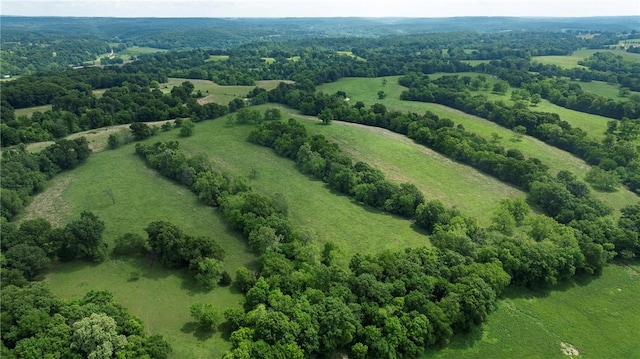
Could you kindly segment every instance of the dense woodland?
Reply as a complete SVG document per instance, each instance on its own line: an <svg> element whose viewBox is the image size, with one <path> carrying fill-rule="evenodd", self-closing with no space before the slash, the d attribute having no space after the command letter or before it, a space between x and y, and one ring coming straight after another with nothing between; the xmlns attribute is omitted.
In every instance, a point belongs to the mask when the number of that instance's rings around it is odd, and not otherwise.
<svg viewBox="0 0 640 359"><path fill-rule="evenodd" d="M390 35L386 26L361 19L340 27L336 20L320 21L319 30L290 34L290 30L305 26L305 20L289 20L279 27L270 20L201 20L179 29L149 19L147 32L123 19L99 19L86 37L70 37L68 32L88 28L82 19L43 19L40 23L21 18L3 18L2 71L24 75L2 84L1 101L2 356L13 357L167 357L172 349L160 335L148 336L141 321L115 302L109 292L89 292L82 300L62 301L39 282L55 261L103 261L113 256L145 256L165 267L186 271L204 288L233 284L246 295L244 310L197 305L190 309L203 328L215 328L224 317L232 346L225 358L321 358L344 352L355 358L420 357L426 348L437 347L483 323L508 285L543 289L579 274L597 275L608 262L630 260L640 255L640 204L624 207L617 219L609 206L595 197L591 190L613 190L620 185L640 194L640 155L638 151L640 96L630 92L640 90L640 64L605 50L625 39L638 37L636 29L622 21L606 26L595 20L561 31L540 31L541 24L512 19L528 31L492 32L499 25L488 20L477 32L424 33L435 23L400 21L397 28L414 27L408 35ZM115 248L108 248L102 237L104 223L90 211L57 229L44 219L17 221L33 196L44 189L48 180L85 162L91 153L86 138L65 139L69 134L114 125L129 125L130 132L111 134L108 145L112 150L129 141L146 139L177 126L182 136L190 136L196 123L230 115L230 125L255 126L247 141L271 148L279 155L296 162L298 170L357 202L410 220L428 236L433 246L352 256L347 269L336 262L336 248L329 242L320 253L313 253L312 236L289 223L286 202L252 189L246 178L230 176L204 156L187 153L177 141L136 144L135 151L151 169L191 191L206 205L219 208L228 226L241 234L260 262L255 272L241 266L233 276L221 268L226 255L215 239L190 235L168 221L154 221L144 228L147 238L131 233L115 239ZM426 196L412 183L394 183L371 164L355 161L328 137L309 134L304 126L273 108L263 114L250 107L267 103L284 104L329 125L335 120L385 128L527 192L526 200L502 200L489 227L481 227L475 219ZM529 135L581 158L593 167L589 186L567 170L552 176L546 164L434 114L390 111L382 104L350 103L344 91L328 94L316 91L316 86L346 77L385 77L399 74L403 100L438 103L491 121L514 131L515 137ZM245 96L223 104L197 102L204 95L189 81L163 89L169 77L211 80L221 85L255 85L255 80L292 80L269 91L256 87ZM601 141L553 113L535 110L541 99L578 111L600 115L611 119ZM112 49L111 43L181 50L146 55L121 66L71 68ZM572 69L537 63L532 56L567 55L582 48L601 49ZM606 81L626 94L615 100L586 91L575 82ZM503 93L513 86L512 104L490 99L480 89ZM56 141L37 153L27 151L25 143ZM18 109L47 105L52 109L27 115L16 115ZM44 26L64 21L65 25L44 36ZM114 22L121 24L119 32L105 30ZM476 72L482 74L473 78L457 72ZM160 128L145 122L168 121ZM436 72L449 73L436 79L429 76Z"/></svg>

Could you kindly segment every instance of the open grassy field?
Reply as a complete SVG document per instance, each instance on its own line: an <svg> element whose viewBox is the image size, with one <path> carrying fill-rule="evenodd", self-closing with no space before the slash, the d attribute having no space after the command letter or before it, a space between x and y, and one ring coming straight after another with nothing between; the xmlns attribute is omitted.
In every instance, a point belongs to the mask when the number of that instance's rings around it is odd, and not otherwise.
<svg viewBox="0 0 640 359"><path fill-rule="evenodd" d="M640 55L618 50L596 49L582 49L573 52L571 55L565 56L536 56L532 57L532 62L538 62L544 64L554 64L564 68L585 67L578 64L578 62L593 55L595 52L611 52L617 55L621 55L625 60L635 62L640 62Z"/></svg>
<svg viewBox="0 0 640 359"><path fill-rule="evenodd" d="M117 150L105 151L92 155L86 163L70 172L65 172L49 182L45 191L36 196L26 212L25 218L43 216L59 226L79 216L80 211L90 210L105 222L104 239L111 244L117 236L130 232L146 235L142 229L154 220L165 220L176 224L189 234L211 236L219 242L226 252L225 269L233 274L239 265L254 266L254 257L247 249L243 240L235 233L228 230L220 215L214 210L201 204L191 192L162 178L154 171L146 167L141 159L134 154L133 143ZM209 292L204 292L197 288L183 272L166 270L157 264L151 268L145 259L137 260L110 260L98 265L83 263L68 263L56 265L46 279L55 293L65 298L79 297L91 289L112 291L117 301L130 308L133 313L143 319L150 332L162 334L169 340L174 349L174 358L188 358L219 357L228 347L228 343L224 342L220 332L202 338L203 333L195 332L189 313L189 304L199 301L211 302L222 308L241 305L244 297L230 288L217 288ZM130 272L140 269L144 275L137 281L129 281ZM114 204L110 197L110 193L115 198Z"/></svg>
<svg viewBox="0 0 640 359"><path fill-rule="evenodd" d="M361 57L354 54L350 51L337 51L337 54L347 56L354 58L359 61L366 61L366 59Z"/></svg>
<svg viewBox="0 0 640 359"><path fill-rule="evenodd" d="M550 171L554 174L561 170L569 170L583 180L590 167L582 160L567 152L548 145L530 136L526 136L520 141L514 141L513 132L485 119L475 116L438 104L408 101L404 101L399 99L401 93L405 88L397 83L397 77L387 77L387 84L383 86L381 78L344 78L337 81L319 86L318 90L328 93L334 93L340 90L345 91L351 102L362 101L367 105L382 103L390 110L409 111L419 113L430 111L441 117L449 118L456 123L460 123L468 130L490 139L494 132L501 137L500 142L504 147L518 149L527 157L536 157L550 167ZM606 127L607 118L565 109L543 101L538 106L540 110L558 112L563 119L581 128L589 128L590 133L602 133ZM624 206L637 203L638 197L624 188L612 193L594 192L596 196L610 204L617 213ZM376 93L381 90L388 94L384 100L378 100ZM491 94L506 101L510 98L509 94L503 95ZM429 75L435 78L443 74ZM474 73L462 73L458 75L470 74ZM483 93L489 94L489 90Z"/></svg>
<svg viewBox="0 0 640 359"><path fill-rule="evenodd" d="M256 86L269 90L277 87L280 82L289 82L286 80L271 80L257 81L255 86L221 86L209 80L205 80L178 78L170 78L168 82L160 85L161 89L165 92L170 92L173 87L180 85L183 81L188 81L194 84L194 90L197 91L199 90L206 96L198 100L201 103L207 103L214 102L219 104L226 105L235 98L243 98Z"/></svg>
<svg viewBox="0 0 640 359"><path fill-rule="evenodd" d="M227 60L229 59L229 55L210 55L208 60L206 61L222 61Z"/></svg>
<svg viewBox="0 0 640 359"><path fill-rule="evenodd" d="M619 96L620 87L617 85L609 84L605 82L601 81L592 81L588 82L576 81L570 81L579 85L585 92L589 92L597 95L613 99L619 101L624 100L624 97ZM631 91L631 94L640 94L639 92Z"/></svg>
<svg viewBox="0 0 640 359"><path fill-rule="evenodd" d="M423 357L440 359L523 358L561 359L566 358L637 358L640 354L640 313L637 309L637 300L640 296L640 265L636 263L629 266L613 264L607 266L600 277L580 277L552 288L548 291L510 290L503 300L499 301L497 310L489 316L485 324L467 335L456 338L446 347L438 351L430 351ZM564 342L567 349L571 345L579 354L570 356L562 352Z"/></svg>
<svg viewBox="0 0 640 359"><path fill-rule="evenodd" d="M234 175L249 177L249 183L258 192L270 195L281 193L285 197L289 210L289 216L295 228L308 229L317 239L317 246L332 240L341 249L342 261L345 265L353 254L409 246L429 245L428 237L416 231L409 220L389 215L369 207L361 206L349 197L334 193L322 182L311 178L299 172L294 161L277 155L272 149L247 142L248 133L255 127L251 125L226 126L226 117L214 120L198 123L194 135L184 139L179 139L183 148L192 154L205 153L222 168ZM177 131L159 135L155 140L168 139L176 139Z"/></svg>
<svg viewBox="0 0 640 359"><path fill-rule="evenodd" d="M18 109L14 110L15 117L21 116L25 116L30 117L32 116L34 112L40 112L42 113L52 109L52 105L43 105L41 106L37 106L25 108Z"/></svg>

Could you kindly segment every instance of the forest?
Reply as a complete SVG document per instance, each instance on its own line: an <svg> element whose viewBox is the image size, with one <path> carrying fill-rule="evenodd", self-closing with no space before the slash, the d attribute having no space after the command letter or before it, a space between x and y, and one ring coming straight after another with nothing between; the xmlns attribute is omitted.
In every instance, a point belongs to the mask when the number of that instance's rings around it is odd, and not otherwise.
<svg viewBox="0 0 640 359"><path fill-rule="evenodd" d="M14 75L0 84L1 172L2 357L13 358L166 358L183 357L270 358L424 358L481 329L514 291L553 292L564 283L583 280L598 282L610 266L637 268L640 245L640 55L624 43L640 37L636 17L549 20L473 18L462 28L458 20L400 19L390 24L375 19L200 19L189 22L176 19L96 19L91 27L86 19L2 17L2 74ZM117 154L171 186L171 191L193 195L194 202L211 212L223 226L215 232L193 227L171 216L155 214L156 207L145 208L144 220L133 218L113 222L102 206L90 206L74 212L68 203L64 222L36 216L33 208L53 188L103 159ZM249 174L233 171L234 153L210 155L209 148L223 147L233 132L245 151L259 151L309 183L319 183L327 197L348 199L348 206L407 222L424 244L345 255L344 245L319 239L326 228L300 225L299 217L322 217L325 213L293 213L291 201L305 202L260 185L264 173L251 162ZM142 303L127 309L108 288L86 290L74 299L58 295L53 279L63 269L110 265L112 270L121 263L144 263L126 279L131 286L144 280L148 267L182 275L182 289L204 295L219 290L229 291L236 302L224 307L211 294L207 302L175 303L191 316L200 345L217 339L215 355L181 351L192 345L144 323L149 317L140 318ZM322 130L343 124L390 134L386 142L406 140L418 151L429 151L523 193L518 198L485 193L499 204L484 218L475 218L413 178L378 168L384 160L362 154L352 145ZM564 153L583 162L584 174L556 168L541 155L515 146L535 139L547 149ZM323 87L347 79L374 79L380 85L361 101L352 87L324 93ZM479 131L435 110L447 109L510 133L508 140L494 130ZM129 205L116 185L98 190L106 206ZM155 50L95 66L108 52L122 53L143 47ZM239 262L229 240L237 241L251 261ZM599 133L573 118L598 119ZM575 67L548 60L574 57ZM208 136L205 145L196 145L198 136ZM114 172L94 172L107 180ZM92 136L105 131L101 141Z"/></svg>

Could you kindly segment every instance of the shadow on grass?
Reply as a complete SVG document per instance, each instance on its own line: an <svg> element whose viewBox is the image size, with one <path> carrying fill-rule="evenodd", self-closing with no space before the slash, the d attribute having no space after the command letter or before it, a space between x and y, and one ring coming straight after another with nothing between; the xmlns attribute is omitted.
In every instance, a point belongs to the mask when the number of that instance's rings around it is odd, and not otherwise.
<svg viewBox="0 0 640 359"><path fill-rule="evenodd" d="M182 333L191 334L200 341L204 341L209 339L213 337L215 331L208 330L204 330L195 322L186 322L181 329Z"/></svg>
<svg viewBox="0 0 640 359"><path fill-rule="evenodd" d="M437 354L441 350L445 348L458 352L464 352L469 349L474 347L477 342L481 341L483 335L483 331L482 326L474 326L470 332L462 334L456 335L449 341L444 343L438 344L426 349L423 356L425 358L431 357Z"/></svg>
<svg viewBox="0 0 640 359"><path fill-rule="evenodd" d="M589 285L592 281L597 280L600 276L600 274L594 274L580 273L569 279L559 282L558 284L542 288L530 289L530 288L514 286L512 285L505 289L504 293L502 295L503 298L516 299L521 299L542 298L546 297L553 292L563 292L579 286L584 286Z"/></svg>

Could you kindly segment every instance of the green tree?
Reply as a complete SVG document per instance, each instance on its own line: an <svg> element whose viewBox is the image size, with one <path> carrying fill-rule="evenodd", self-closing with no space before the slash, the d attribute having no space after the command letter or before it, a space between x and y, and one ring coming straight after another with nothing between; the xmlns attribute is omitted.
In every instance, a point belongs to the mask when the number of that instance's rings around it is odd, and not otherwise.
<svg viewBox="0 0 640 359"><path fill-rule="evenodd" d="M494 82L493 88L492 88L495 93L503 95L507 92L509 88L509 84L506 81L500 80L495 83Z"/></svg>
<svg viewBox="0 0 640 359"><path fill-rule="evenodd" d="M193 135L195 129L195 125L192 121L188 120L183 120L181 124L180 131L180 136L184 137L188 137Z"/></svg>
<svg viewBox="0 0 640 359"><path fill-rule="evenodd" d="M330 124L333 120L334 119L334 115L332 111L330 109L326 108L325 108L318 114L318 118L322 121L322 123L326 125Z"/></svg>
<svg viewBox="0 0 640 359"><path fill-rule="evenodd" d="M211 258L205 258L198 262L197 267L197 272L195 276L196 282L206 288L212 288L216 286L220 281L222 277L223 271L223 267L221 262L215 259Z"/></svg>
<svg viewBox="0 0 640 359"><path fill-rule="evenodd" d="M616 190L619 185L620 180L618 176L614 172L610 171L606 171L599 167L592 167L586 175L585 178L586 181L592 184L593 187L602 191L612 192Z"/></svg>
<svg viewBox="0 0 640 359"><path fill-rule="evenodd" d="M107 244L103 241L102 234L104 230L104 222L91 212L87 211L83 211L80 216L80 219L72 221L66 225L63 234L63 241L60 251L60 257L65 260L70 260L78 258L91 260L97 262L103 261L107 255Z"/></svg>
<svg viewBox="0 0 640 359"><path fill-rule="evenodd" d="M154 130L146 124L141 122L135 122L129 126L130 129L135 140L142 140L147 138L153 135L154 134Z"/></svg>
<svg viewBox="0 0 640 359"><path fill-rule="evenodd" d="M380 100L384 99L388 95L383 91L381 90L377 92L377 98Z"/></svg>
<svg viewBox="0 0 640 359"><path fill-rule="evenodd" d="M45 252L41 248L22 243L14 246L4 253L8 266L21 271L26 279L30 281L34 280L43 274L49 269L51 265L50 261Z"/></svg>
<svg viewBox="0 0 640 359"><path fill-rule="evenodd" d="M191 305L190 308L190 312L192 317L198 324L201 329L208 331L214 331L218 325L221 319L221 315L219 310L213 304L207 303L206 304L197 302Z"/></svg>
<svg viewBox="0 0 640 359"><path fill-rule="evenodd" d="M112 358L119 350L124 348L127 344L127 338L123 335L118 335L116 321L111 317L102 313L98 314L94 313L74 323L73 324L73 330L71 347L79 350L90 359L95 359Z"/></svg>

